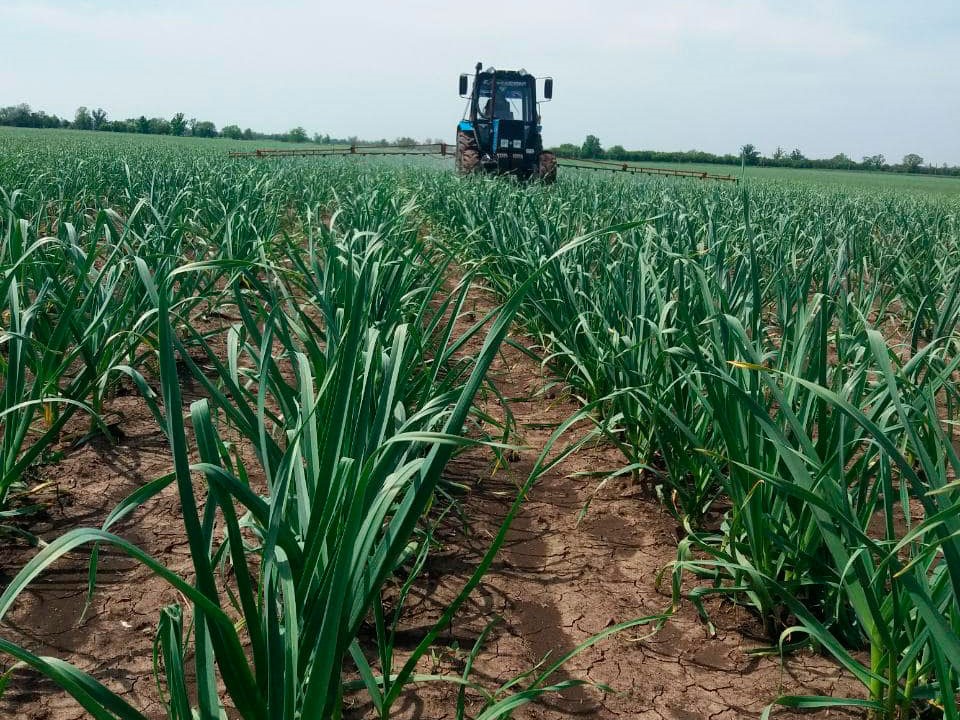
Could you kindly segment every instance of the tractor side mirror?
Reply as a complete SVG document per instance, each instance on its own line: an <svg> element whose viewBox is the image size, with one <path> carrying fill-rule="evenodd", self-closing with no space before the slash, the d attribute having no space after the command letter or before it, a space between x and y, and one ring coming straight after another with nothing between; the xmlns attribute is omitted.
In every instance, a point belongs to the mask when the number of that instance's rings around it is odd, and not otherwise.
<svg viewBox="0 0 960 720"><path fill-rule="evenodd" d="M553 78L547 78L544 82L544 99L548 100L552 99L553 91Z"/></svg>
<svg viewBox="0 0 960 720"><path fill-rule="evenodd" d="M461 74L459 78L459 95L462 97L466 96L467 92L468 84L468 76L465 74Z"/></svg>

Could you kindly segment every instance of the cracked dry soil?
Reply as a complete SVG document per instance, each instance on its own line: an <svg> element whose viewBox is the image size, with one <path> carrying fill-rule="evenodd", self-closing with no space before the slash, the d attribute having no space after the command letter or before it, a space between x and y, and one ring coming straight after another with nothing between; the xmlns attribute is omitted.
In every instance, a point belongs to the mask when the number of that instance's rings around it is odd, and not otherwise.
<svg viewBox="0 0 960 720"><path fill-rule="evenodd" d="M656 574L675 557L677 532L674 522L656 503L628 484L610 485L595 497L599 474L623 464L614 450L598 445L582 449L539 479L529 496L492 568L423 665L423 671L461 672L464 655L487 624L499 617L476 660L471 679L491 690L548 657L555 658L612 624L665 611L670 596L656 587ZM744 651L765 643L749 639L753 618L728 607L714 606L717 635L711 638L691 607L684 605L656 635L641 626L607 639L573 659L552 681L580 678L609 686L614 693L583 686L545 697L514 712L518 720L569 718L680 720L755 718L779 693L860 695L860 688L827 659L804 652L786 659L749 657ZM98 591L84 617L87 563L81 554L62 561L33 585L5 620L1 634L35 652L68 658L120 693L152 719L164 717L152 672L152 644L160 607L183 599L143 567L113 553L103 553ZM536 361L506 345L492 369L492 379L509 402L524 450L507 468L494 467L488 450L474 449L458 457L448 470L451 477L472 489L463 500L467 527L451 520L444 527L442 547L432 556L411 597L400 634L398 652L413 646L467 579L555 426L578 408L575 402L540 393L550 380ZM122 417L119 442L98 440L68 451L61 462L41 469L49 510L30 529L48 538L74 527L99 525L116 503L140 485L170 470L169 451L150 414L134 394L116 398L109 409ZM186 577L191 566L175 489L170 488L115 529ZM39 720L78 720L89 717L73 699L32 671L18 669L0 703L0 718ZM409 687L396 707L395 718L441 720L455 717L456 686L433 683ZM34 551L9 541L0 557L0 585L4 586ZM375 715L369 703L359 694L348 699L347 718L367 720ZM470 297L476 313L493 308L493 299L475 286ZM483 400L486 412L502 416L503 409L491 393ZM835 710L818 713L817 718L860 716ZM480 708L476 694L468 693L468 711ZM799 718L801 714L781 709L774 717ZM585 501L594 497L589 512L578 522Z"/></svg>

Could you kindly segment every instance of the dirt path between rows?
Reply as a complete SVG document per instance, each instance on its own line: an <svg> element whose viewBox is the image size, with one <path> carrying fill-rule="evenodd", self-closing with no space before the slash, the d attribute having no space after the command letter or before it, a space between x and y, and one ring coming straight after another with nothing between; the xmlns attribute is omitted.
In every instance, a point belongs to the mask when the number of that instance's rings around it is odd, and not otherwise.
<svg viewBox="0 0 960 720"><path fill-rule="evenodd" d="M549 655L554 658L612 624L665 611L671 599L655 587L656 574L675 557L677 531L671 518L630 484L613 483L597 496L581 522L577 515L595 491L600 473L618 468L622 461L611 449L596 445L585 448L539 479L493 567L424 665L425 672L460 673L466 653L484 627L499 617L476 660L471 679L491 691ZM717 607L718 635L711 639L691 608L684 606L656 635L641 627L607 640L577 657L553 681L579 677L614 688L613 694L581 686L516 710L517 720L582 717L686 720L754 718L780 692L807 694L860 694L860 688L843 677L830 660L804 652L781 663L775 658L750 659L743 650L763 643L743 638L754 626L749 614ZM81 621L86 589L86 562L79 555L62 562L30 589L7 619L1 633L37 652L71 659L152 717L162 717L151 665L152 644L160 607L183 599L145 569L117 555L105 558L93 606ZM414 591L398 644L412 647L469 576L555 426L578 408L574 400L540 393L550 379L534 360L506 346L490 374L518 422L518 442L526 447L507 468L495 467L489 450L479 448L457 457L447 474L471 489L464 499L467 529L452 518L444 527L443 542ZM170 469L168 446L138 397L131 395L115 399L110 408L121 418L119 442L97 441L66 451L63 461L40 469L39 480L53 483L45 491L50 510L30 529L51 538L74 526L98 526L109 511L131 491ZM191 567L175 489L171 488L121 524L116 530L186 577ZM32 672L18 670L0 703L0 717L30 720L78 720L89 717L73 699ZM395 718L438 720L455 717L456 687L432 682L409 688L396 708ZM4 585L35 551L13 543L0 556L0 585ZM494 306L495 298L475 287L468 304L475 318ZM368 701L350 697L348 717L373 718ZM504 409L491 392L481 401L488 414L502 417ZM468 715L475 715L481 706L477 694L468 693ZM857 716L825 711L817 718ZM776 718L801 717L782 710ZM185 403L196 397L185 387Z"/></svg>
<svg viewBox="0 0 960 720"><path fill-rule="evenodd" d="M599 480L624 464L622 457L613 449L593 442L542 476L528 497L495 564L443 640L446 644L422 671L461 673L465 655L488 622L500 617L474 664L471 679L490 691L547 658L556 659L610 625L665 612L671 603L668 587L657 589L657 575L676 557L677 529L675 521L629 480L610 482L598 493ZM748 612L716 603L712 604L717 631L713 638L688 602L656 633L643 626L625 631L589 649L570 662L551 682L577 678L612 687L612 693L584 686L543 697L515 712L517 720L557 720L570 717L651 720L730 720L755 717L780 694L861 696L862 688L828 659L806 651L787 658L747 656L746 650L768 644L751 636L758 624ZM449 468L452 478L472 488L464 500L469 533L452 523L443 550L431 557L428 579L406 624L412 630L427 627L464 584L557 425L579 409L578 401L543 390L556 382L534 359L506 344L491 370L491 378L508 402L519 432L514 442L526 447L507 468L497 467L486 449L474 449L457 458ZM442 720L455 717L456 686L431 683L408 692L399 718ZM477 287L471 291L473 318L495 306L493 295ZM504 418L504 408L491 392L480 404L492 417ZM863 717L843 710L824 710L817 718ZM353 716L374 718L369 706L359 701ZM811 715L782 709L774 717L797 718ZM581 424L563 439L572 443L587 427ZM512 339L530 348L534 339L515 333ZM472 712L480 710L479 695L473 695ZM589 511L578 521L586 502L590 501Z"/></svg>

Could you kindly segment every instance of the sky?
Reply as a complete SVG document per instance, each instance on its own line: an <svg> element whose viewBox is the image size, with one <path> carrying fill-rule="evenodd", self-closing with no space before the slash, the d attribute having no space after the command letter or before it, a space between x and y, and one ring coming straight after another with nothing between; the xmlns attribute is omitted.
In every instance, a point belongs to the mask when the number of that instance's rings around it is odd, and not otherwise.
<svg viewBox="0 0 960 720"><path fill-rule="evenodd" d="M605 147L616 144L632 149L689 150L736 153L748 142L765 154L798 148L808 157L884 155L889 163L916 152L930 164L960 164L960 3L956 0L891 1L659 0L484 0L477 2L339 0L335 2L220 0L0 0L0 106L21 103L71 118L77 106L103 107L111 118L184 115L267 132L282 132L296 126L340 138L451 137L465 107L456 90L459 73L471 72L476 62L554 77L554 100L541 106L545 144L581 143L587 134L597 135Z"/></svg>

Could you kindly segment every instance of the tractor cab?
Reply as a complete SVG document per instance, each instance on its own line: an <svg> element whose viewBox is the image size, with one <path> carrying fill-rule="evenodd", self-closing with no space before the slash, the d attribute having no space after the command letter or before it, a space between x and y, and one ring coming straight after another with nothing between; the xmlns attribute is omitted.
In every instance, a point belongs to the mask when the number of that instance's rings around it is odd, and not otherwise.
<svg viewBox="0 0 960 720"><path fill-rule="evenodd" d="M473 120L482 120L520 121L532 124L535 120L535 86L530 76L511 73L500 73L499 77L490 72L475 82L476 91L472 100Z"/></svg>
<svg viewBox="0 0 960 720"><path fill-rule="evenodd" d="M469 99L465 116L458 126L458 159L461 172L468 173L481 168L492 172L517 175L523 178L541 175L541 158L543 154L540 121L537 105L537 79L524 70L500 71L490 68L484 69L479 62L468 97L469 75L460 75L460 95ZM552 79L547 78L544 83L544 99L550 99L552 95ZM547 159L553 176L555 176L555 163L551 154ZM473 151L476 155L463 158L459 156L465 150Z"/></svg>

